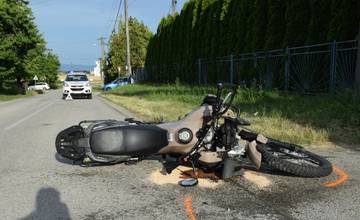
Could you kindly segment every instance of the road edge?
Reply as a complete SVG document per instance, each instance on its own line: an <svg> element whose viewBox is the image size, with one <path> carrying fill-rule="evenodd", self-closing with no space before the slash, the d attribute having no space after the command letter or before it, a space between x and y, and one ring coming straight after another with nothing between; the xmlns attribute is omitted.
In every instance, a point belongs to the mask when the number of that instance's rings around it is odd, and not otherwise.
<svg viewBox="0 0 360 220"><path fill-rule="evenodd" d="M100 94L97 94L96 97L108 106L110 107L121 114L128 118L133 118L137 119L137 118L134 113L133 113L121 106L113 102Z"/></svg>

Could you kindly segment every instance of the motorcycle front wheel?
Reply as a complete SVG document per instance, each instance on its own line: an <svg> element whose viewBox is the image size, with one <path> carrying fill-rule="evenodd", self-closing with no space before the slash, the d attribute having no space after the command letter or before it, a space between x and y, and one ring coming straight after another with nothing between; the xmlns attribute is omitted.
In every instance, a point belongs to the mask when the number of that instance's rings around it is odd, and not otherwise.
<svg viewBox="0 0 360 220"><path fill-rule="evenodd" d="M318 155L313 153L306 150L302 147L297 145L286 143L274 140L269 140L269 142L265 144L257 144L257 149L262 155L262 160L272 167L278 170L291 174L298 176L305 177L323 177L329 175L332 171L332 166L330 162L324 158Z"/></svg>

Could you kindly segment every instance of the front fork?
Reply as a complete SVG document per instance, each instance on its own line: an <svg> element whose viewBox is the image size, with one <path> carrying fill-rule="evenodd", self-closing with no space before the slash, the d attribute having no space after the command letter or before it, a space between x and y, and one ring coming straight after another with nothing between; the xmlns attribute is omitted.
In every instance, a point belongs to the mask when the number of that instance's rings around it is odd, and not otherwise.
<svg viewBox="0 0 360 220"><path fill-rule="evenodd" d="M238 142L238 145L233 146L232 151L231 149L228 153L228 157L230 158L237 159L242 156L243 156L247 155L251 162L255 165L257 169L260 169L262 160L262 155L257 149L257 144L265 144L268 142L267 138L260 134L257 134L241 130L237 136L238 141L240 141L240 139L246 140L248 144L244 145Z"/></svg>

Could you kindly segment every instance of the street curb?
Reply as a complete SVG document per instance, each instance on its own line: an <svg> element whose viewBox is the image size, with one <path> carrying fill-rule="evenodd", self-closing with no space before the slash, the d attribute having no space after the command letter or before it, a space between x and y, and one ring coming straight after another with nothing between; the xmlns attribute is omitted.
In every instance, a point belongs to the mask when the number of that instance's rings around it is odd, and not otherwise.
<svg viewBox="0 0 360 220"><path fill-rule="evenodd" d="M123 107L115 103L114 103L105 97L101 96L101 94L97 94L96 97L104 103L116 111L125 116L125 118L132 118L137 119L137 118L134 113L133 113L129 111Z"/></svg>

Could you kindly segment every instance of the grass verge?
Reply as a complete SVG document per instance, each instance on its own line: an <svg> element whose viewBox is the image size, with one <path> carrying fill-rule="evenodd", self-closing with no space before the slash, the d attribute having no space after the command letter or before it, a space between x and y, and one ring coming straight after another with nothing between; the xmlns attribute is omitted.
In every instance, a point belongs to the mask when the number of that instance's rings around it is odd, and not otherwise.
<svg viewBox="0 0 360 220"><path fill-rule="evenodd" d="M263 90L256 88L239 89L238 94L234 102L241 110L241 116L248 119L253 123L249 128L274 138L294 143L310 145L323 145L331 143L342 145L351 146L360 144L360 103L353 100L351 93L344 93L340 95L312 95L284 94L275 90ZM208 87L194 87L178 85L138 85L125 86L108 92L103 92L102 95L113 102L126 108L146 120L175 120L200 104L205 94L210 93L215 93L214 88Z"/></svg>
<svg viewBox="0 0 360 220"><path fill-rule="evenodd" d="M0 87L0 102L3 101L8 101L16 99L28 97L33 96L38 94L37 92L33 91L27 91L26 94L21 94L21 92L17 86L16 87L15 82L11 81L7 81L3 83L3 87Z"/></svg>
<svg viewBox="0 0 360 220"><path fill-rule="evenodd" d="M10 101L16 99L28 97L38 94L35 92L36 93L32 92L27 92L26 95L6 95L0 94L0 102L3 101Z"/></svg>

